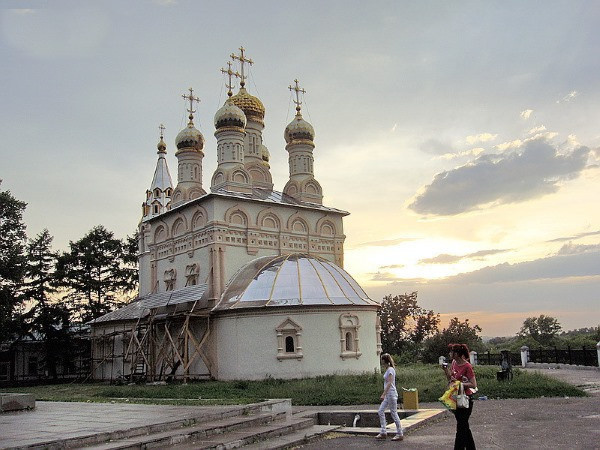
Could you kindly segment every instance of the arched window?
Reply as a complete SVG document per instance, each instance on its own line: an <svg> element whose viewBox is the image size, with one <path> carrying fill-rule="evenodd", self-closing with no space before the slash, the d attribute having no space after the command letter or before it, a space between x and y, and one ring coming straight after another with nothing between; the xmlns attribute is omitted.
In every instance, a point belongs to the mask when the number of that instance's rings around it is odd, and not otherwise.
<svg viewBox="0 0 600 450"><path fill-rule="evenodd" d="M359 348L359 331L360 325L358 316L351 314L342 314L339 319L339 325L341 336L341 349L340 357L344 360L350 358L354 358L358 359L362 354Z"/></svg>
<svg viewBox="0 0 600 450"><path fill-rule="evenodd" d="M159 207L156 203L153 207L153 212L154 214L158 214L159 212Z"/></svg>
<svg viewBox="0 0 600 450"><path fill-rule="evenodd" d="M294 338L291 336L286 336L285 341L285 352L288 353L295 353L295 351Z"/></svg>
<svg viewBox="0 0 600 450"><path fill-rule="evenodd" d="M298 360L303 358L303 351L301 343L302 328L295 322L291 318L287 318L284 322L279 325L275 330L277 335L277 359L281 361L282 360L296 359Z"/></svg>
<svg viewBox="0 0 600 450"><path fill-rule="evenodd" d="M345 339L345 347L346 351L350 352L353 351L353 336L351 332L346 332Z"/></svg>

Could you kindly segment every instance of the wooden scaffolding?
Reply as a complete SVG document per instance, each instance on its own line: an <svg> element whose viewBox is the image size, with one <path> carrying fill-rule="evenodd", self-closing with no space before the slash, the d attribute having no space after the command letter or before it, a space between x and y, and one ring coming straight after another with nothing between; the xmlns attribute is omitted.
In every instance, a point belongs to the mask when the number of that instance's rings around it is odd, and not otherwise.
<svg viewBox="0 0 600 450"><path fill-rule="evenodd" d="M198 307L198 301L150 308L148 314L142 315L136 320L114 322L97 327L92 334L92 378L106 380L113 382L122 381L126 382L141 381L147 382L198 379L212 378L213 372L213 364L206 347L211 330L209 309ZM203 374L193 370L199 357L208 371ZM197 333L200 328L204 330L200 339Z"/></svg>

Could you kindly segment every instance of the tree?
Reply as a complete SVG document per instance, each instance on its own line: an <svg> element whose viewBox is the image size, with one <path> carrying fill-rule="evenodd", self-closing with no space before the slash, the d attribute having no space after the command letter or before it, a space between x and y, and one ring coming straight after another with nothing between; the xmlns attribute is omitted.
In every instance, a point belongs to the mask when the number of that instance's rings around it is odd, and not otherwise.
<svg viewBox="0 0 600 450"><path fill-rule="evenodd" d="M23 294L24 299L33 305L24 317L30 325L30 330L35 333L44 341L45 365L49 375L54 379L57 375L57 363L60 358L66 359L65 349L69 347L69 309L52 297L56 294L54 271L56 260L56 254L52 252L51 246L53 238L46 228L31 241L27 244L27 261Z"/></svg>
<svg viewBox="0 0 600 450"><path fill-rule="evenodd" d="M24 248L26 240L25 227L21 216L27 204L18 200L8 191L0 191L0 343L18 332L20 322L16 316L18 309L22 304L22 299L19 294L18 290L23 279L25 264Z"/></svg>
<svg viewBox="0 0 600 450"><path fill-rule="evenodd" d="M541 345L547 346L552 344L552 342L561 330L562 328L557 319L550 316L541 315L537 317L530 317L526 318L518 334L519 336L524 337L530 336Z"/></svg>
<svg viewBox="0 0 600 450"><path fill-rule="evenodd" d="M483 330L477 325L471 325L468 318L461 322L457 317L453 317L449 323L448 327L437 333L425 341L424 346L423 360L427 362L434 363L438 361L439 356L448 356L448 345L452 343L459 343L466 344L472 351L482 352L485 348L481 338L478 334Z"/></svg>
<svg viewBox="0 0 600 450"><path fill-rule="evenodd" d="M439 315L430 310L426 310L420 307L417 302L417 291L409 294L393 296L389 295L385 296L378 314L381 322L381 328L382 350L387 353L398 355L408 352L410 353L410 359L415 359L420 351L423 340L436 331L440 320Z"/></svg>
<svg viewBox="0 0 600 450"><path fill-rule="evenodd" d="M60 285L67 290L67 298L73 306L79 319L85 322L96 318L113 310L116 305L132 288L132 269L125 260L124 242L114 237L113 233L99 225L90 230L84 237L75 242L71 241L69 251L59 256L57 263L57 277L60 281Z"/></svg>

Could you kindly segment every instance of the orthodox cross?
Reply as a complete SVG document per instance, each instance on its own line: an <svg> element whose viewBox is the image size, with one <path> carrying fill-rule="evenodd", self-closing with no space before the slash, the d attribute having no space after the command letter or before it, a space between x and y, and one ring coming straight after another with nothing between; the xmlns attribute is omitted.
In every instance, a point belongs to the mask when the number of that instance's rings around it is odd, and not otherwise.
<svg viewBox="0 0 600 450"><path fill-rule="evenodd" d="M300 92L304 94L307 92L303 89L299 87L299 82L296 78L294 81L295 85L293 88L291 85L289 87L290 91L295 91L296 96L296 100L293 101L296 105L296 110L299 114L302 106L299 106L303 103L299 100L299 96Z"/></svg>
<svg viewBox="0 0 600 450"><path fill-rule="evenodd" d="M244 69L244 63L248 63L249 65L253 65L253 61L249 58L244 57L244 52L245 50L243 46L239 48L240 52L239 56L233 53L229 56L235 61L236 59L240 61L241 73L240 77L241 81L240 82L240 86L243 88L245 85L245 81L246 77Z"/></svg>
<svg viewBox="0 0 600 450"><path fill-rule="evenodd" d="M164 136L164 132L165 128L163 124L161 123L158 128L159 128L160 134L160 139L163 140Z"/></svg>
<svg viewBox="0 0 600 450"><path fill-rule="evenodd" d="M228 65L228 69L226 70L222 68L221 72L228 75L229 84L224 85L228 88L228 95L230 98L233 94L232 91L233 87L232 82L232 76L239 78L242 76L237 72L233 72L231 68L232 63L229 61L227 63Z"/></svg>
<svg viewBox="0 0 600 450"><path fill-rule="evenodd" d="M194 101L195 102L200 103L200 99L198 97L194 97L193 94L193 88L190 87L189 90L190 94L188 95L182 95L182 96L185 100L189 100L190 104L190 108L186 110L190 113L190 114L189 118L191 123L193 117L193 113L197 112L193 108Z"/></svg>

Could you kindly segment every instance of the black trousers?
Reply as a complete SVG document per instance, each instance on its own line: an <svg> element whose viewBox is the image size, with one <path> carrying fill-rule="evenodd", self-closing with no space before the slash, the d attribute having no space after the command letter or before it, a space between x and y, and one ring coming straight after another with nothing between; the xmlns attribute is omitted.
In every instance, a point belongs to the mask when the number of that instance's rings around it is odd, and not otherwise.
<svg viewBox="0 0 600 450"><path fill-rule="evenodd" d="M465 449L470 450L476 448L468 422L473 408L473 401L471 397L469 397L469 408L458 408L453 411L456 418L457 424L454 448L456 450L463 450Z"/></svg>

